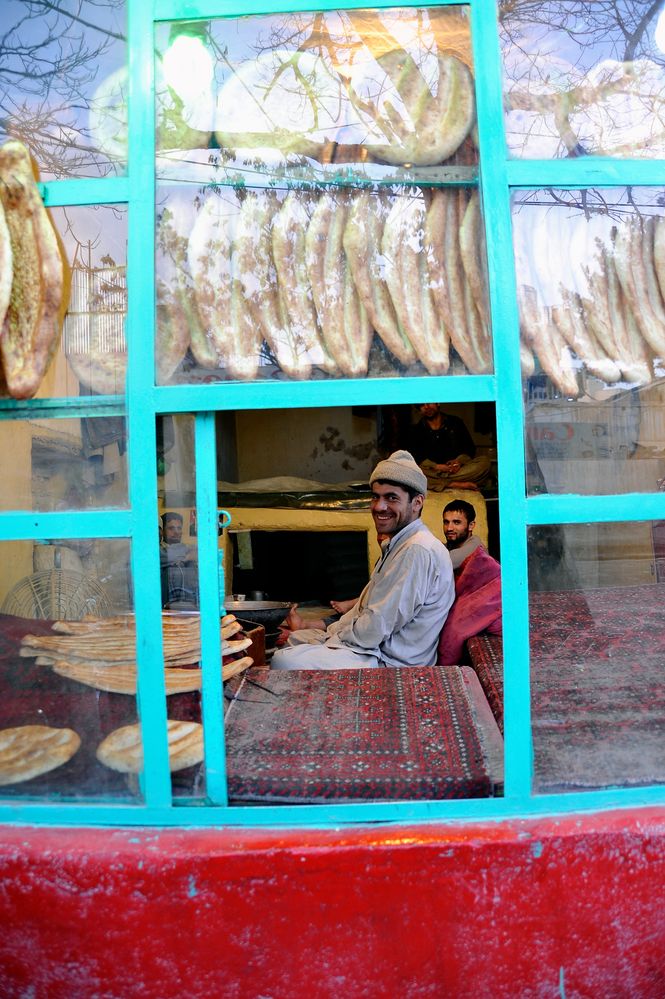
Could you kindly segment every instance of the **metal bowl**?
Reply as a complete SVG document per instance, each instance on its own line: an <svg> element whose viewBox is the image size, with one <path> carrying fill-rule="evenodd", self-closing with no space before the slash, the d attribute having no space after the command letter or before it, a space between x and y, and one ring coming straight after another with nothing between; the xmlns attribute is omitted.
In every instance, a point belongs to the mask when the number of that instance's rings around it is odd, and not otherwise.
<svg viewBox="0 0 665 999"><path fill-rule="evenodd" d="M255 601L249 600L237 601L225 599L224 606L226 613L234 615L240 619L247 620L263 625L266 629L274 631L288 614L292 604L285 601L271 601L267 600Z"/></svg>

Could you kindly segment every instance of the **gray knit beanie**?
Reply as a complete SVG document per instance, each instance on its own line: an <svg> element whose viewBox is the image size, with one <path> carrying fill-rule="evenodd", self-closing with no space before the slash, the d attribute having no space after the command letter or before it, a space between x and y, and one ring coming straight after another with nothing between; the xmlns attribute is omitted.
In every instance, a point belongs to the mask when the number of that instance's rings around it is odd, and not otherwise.
<svg viewBox="0 0 665 999"><path fill-rule="evenodd" d="M427 481L426 477L410 453L404 450L399 450L394 452L386 459L379 462L372 473L369 480L370 487L376 480L387 480L403 486L412 488L424 496L427 494Z"/></svg>

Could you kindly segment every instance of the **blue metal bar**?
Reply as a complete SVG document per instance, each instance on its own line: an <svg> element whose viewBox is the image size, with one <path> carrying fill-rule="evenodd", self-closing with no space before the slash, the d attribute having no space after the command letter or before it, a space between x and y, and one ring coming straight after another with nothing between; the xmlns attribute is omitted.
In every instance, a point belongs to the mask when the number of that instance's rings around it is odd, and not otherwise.
<svg viewBox="0 0 665 999"><path fill-rule="evenodd" d="M199 545L199 574L201 642L203 682L202 699L202 717L204 732L206 778L206 796L211 803L227 804L223 711L222 658L220 642L220 603L223 596L223 577L219 580L217 486L215 413L205 413L195 416L195 459L197 526Z"/></svg>
<svg viewBox="0 0 665 999"><path fill-rule="evenodd" d="M519 325L515 286L508 180L505 164L506 151L503 126L500 48L496 23L477 3L472 9L472 36L475 67L482 66L482 73L476 73L476 92L481 169L481 190L485 223L497 387L497 433L500 537L510 539L510 545L502 545L503 634L504 640L505 793L507 798L522 798L530 792L532 774L532 754L528 644L528 601L526 563L524 436L524 415L520 404L522 387L519 353Z"/></svg>
<svg viewBox="0 0 665 999"><path fill-rule="evenodd" d="M44 182L39 185L45 205L49 207L81 205L116 204L124 203L129 200L129 183L127 177L108 177L85 180L81 179L72 179Z"/></svg>
<svg viewBox="0 0 665 999"><path fill-rule="evenodd" d="M166 730L167 718L161 623L161 590L158 545L158 509L156 489L156 431L154 414L147 403L154 380L154 81L152 5L148 0L130 3L128 13L129 57L129 125L130 203L128 223L128 274L129 304L126 324L128 348L127 390L129 495L134 517L131 556L136 622L138 679L137 698L144 750L143 789L147 805L155 808L171 804L171 787Z"/></svg>
<svg viewBox="0 0 665 999"><path fill-rule="evenodd" d="M515 817L548 816L623 808L635 808L665 804L665 788L661 786L616 788L515 798L482 798L461 800L380 802L319 805L291 805L208 807L178 803L172 808L143 807L125 804L67 802L61 801L51 804L36 800L16 799L0 806L0 822L18 824L45 823L62 826L87 825L132 827L146 825L175 826L206 826L222 824L226 826L305 826L323 828L333 825L357 825L361 823L497 820Z"/></svg>
<svg viewBox="0 0 665 999"><path fill-rule="evenodd" d="M214 385L182 385L157 388L154 393L156 412L179 413L211 409L220 410L322 407L332 406L375 405L402 402L421 402L425 397L447 402L492 401L496 394L494 376L399 377L347 380L316 380L299 383L282 381L247 383L235 383L225 382Z"/></svg>
<svg viewBox="0 0 665 999"><path fill-rule="evenodd" d="M533 160L512 160L507 163L508 182L511 187L534 188L548 187L565 188L632 186L653 186L662 187L665 174L665 160L623 160L591 156L572 159Z"/></svg>
<svg viewBox="0 0 665 999"><path fill-rule="evenodd" d="M540 495L529 498L526 505L526 515L527 523L533 525L544 525L558 523L569 523L643 521L665 519L665 492L653 493L629 493L600 496L574 495Z"/></svg>
<svg viewBox="0 0 665 999"><path fill-rule="evenodd" d="M27 400L0 399L0 420L46 418L50 419L61 418L84 417L124 416L126 408L124 398L114 396L84 397L79 396L68 398L40 399Z"/></svg>
<svg viewBox="0 0 665 999"><path fill-rule="evenodd" d="M0 516L0 539L5 540L29 539L36 540L43 540L71 538L121 538L130 536L133 519L130 510L81 510L83 511L56 512L3 511Z"/></svg>
<svg viewBox="0 0 665 999"><path fill-rule="evenodd" d="M341 166L337 164L319 164L305 168L288 165L278 171L268 166L260 166L239 168L210 165L205 184L217 187L242 187L248 189L293 190L318 190L328 187L357 189L391 187L397 184L406 188L413 186L432 188L455 186L476 187L478 182L478 172L476 167L435 167L406 170L402 168L394 168L390 174L386 174L383 167L375 164L368 164ZM157 173L160 185L166 188L184 183L160 177L159 169Z"/></svg>

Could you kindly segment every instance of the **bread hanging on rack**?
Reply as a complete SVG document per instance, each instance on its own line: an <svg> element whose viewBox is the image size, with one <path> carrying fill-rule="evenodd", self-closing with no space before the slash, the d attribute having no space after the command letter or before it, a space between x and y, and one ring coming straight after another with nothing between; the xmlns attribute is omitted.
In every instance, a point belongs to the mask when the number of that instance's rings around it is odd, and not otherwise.
<svg viewBox="0 0 665 999"><path fill-rule="evenodd" d="M49 214L43 204L36 181L36 172L27 149L19 140L10 139L0 147L0 201L2 220L0 228L0 355L3 376L9 395L19 399L30 398L36 394L57 347L69 296L69 272L63 248Z"/></svg>

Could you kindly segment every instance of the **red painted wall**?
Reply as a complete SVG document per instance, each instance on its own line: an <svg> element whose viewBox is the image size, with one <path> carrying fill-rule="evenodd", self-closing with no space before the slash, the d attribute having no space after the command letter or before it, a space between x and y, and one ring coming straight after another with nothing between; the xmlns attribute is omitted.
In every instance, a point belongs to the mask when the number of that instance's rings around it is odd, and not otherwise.
<svg viewBox="0 0 665 999"><path fill-rule="evenodd" d="M665 808L560 819L446 826L370 827L323 832L253 832L233 830L80 830L4 827L0 831L0 996L33 999L214 997L292 999L375 997L530 997L534 998L665 997Z"/></svg>

